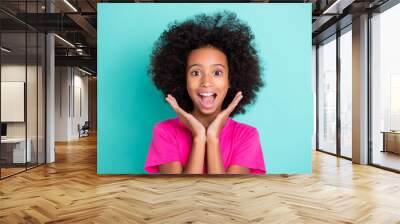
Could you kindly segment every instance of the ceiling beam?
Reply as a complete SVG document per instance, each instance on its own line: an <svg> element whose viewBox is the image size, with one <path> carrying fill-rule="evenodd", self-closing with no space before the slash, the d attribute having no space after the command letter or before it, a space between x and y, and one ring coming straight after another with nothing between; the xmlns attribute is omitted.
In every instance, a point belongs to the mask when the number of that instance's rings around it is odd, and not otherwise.
<svg viewBox="0 0 400 224"><path fill-rule="evenodd" d="M87 56L55 56L55 65L58 66L76 66L87 67L94 71L96 71L97 63L97 61L95 57Z"/></svg>

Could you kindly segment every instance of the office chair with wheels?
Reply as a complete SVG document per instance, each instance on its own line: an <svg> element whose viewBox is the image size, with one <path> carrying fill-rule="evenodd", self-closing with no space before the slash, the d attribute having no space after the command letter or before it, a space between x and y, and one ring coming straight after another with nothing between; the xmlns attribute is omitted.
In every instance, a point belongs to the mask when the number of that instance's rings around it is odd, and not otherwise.
<svg viewBox="0 0 400 224"><path fill-rule="evenodd" d="M85 121L84 125L80 127L80 125L78 124L79 138L84 137L86 137L90 134L88 133L90 128L89 121Z"/></svg>

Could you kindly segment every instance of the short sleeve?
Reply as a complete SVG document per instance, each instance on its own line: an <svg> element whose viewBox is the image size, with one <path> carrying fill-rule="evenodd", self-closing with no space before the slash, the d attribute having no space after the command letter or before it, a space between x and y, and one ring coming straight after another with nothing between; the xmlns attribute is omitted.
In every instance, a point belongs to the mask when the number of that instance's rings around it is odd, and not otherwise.
<svg viewBox="0 0 400 224"><path fill-rule="evenodd" d="M147 157L145 164L144 170L150 173L158 173L159 171L158 167L159 165L175 161L180 161L179 156L178 146L176 138L173 134L172 130L161 123L154 126L153 131L152 138L149 149Z"/></svg>
<svg viewBox="0 0 400 224"><path fill-rule="evenodd" d="M259 136L257 129L253 127L248 126L239 131L239 133L235 137L237 138L237 142L235 142L234 146L232 159L230 165L236 165L248 168L250 169L250 173L255 174L265 174L266 172L262 149Z"/></svg>

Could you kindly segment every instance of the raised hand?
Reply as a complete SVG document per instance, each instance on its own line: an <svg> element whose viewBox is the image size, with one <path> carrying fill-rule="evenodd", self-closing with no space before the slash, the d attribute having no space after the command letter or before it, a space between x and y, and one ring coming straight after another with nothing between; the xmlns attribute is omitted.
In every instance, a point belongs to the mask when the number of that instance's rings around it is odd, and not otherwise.
<svg viewBox="0 0 400 224"><path fill-rule="evenodd" d="M200 121L199 121L191 114L183 110L178 104L176 100L172 95L168 94L166 100L171 106L176 113L179 118L184 124L192 133L193 141L192 147L188 161L185 167L182 167L182 164L178 163L179 164L167 164L159 165L164 169L165 173L181 173L181 172L189 174L199 174L203 173L204 165L205 152L206 136L206 132L205 128Z"/></svg>
<svg viewBox="0 0 400 224"><path fill-rule="evenodd" d="M207 128L206 132L206 136L207 140L210 139L218 139L220 132L229 116L238 104L243 97L242 92L239 91L235 96L234 98L227 108L220 112Z"/></svg>
<svg viewBox="0 0 400 224"><path fill-rule="evenodd" d="M191 114L182 109L178 104L176 100L172 95L168 94L166 98L166 100L171 106L176 113L180 120L188 127L191 132L194 139L196 138L200 138L205 140L206 134L206 130L204 126Z"/></svg>

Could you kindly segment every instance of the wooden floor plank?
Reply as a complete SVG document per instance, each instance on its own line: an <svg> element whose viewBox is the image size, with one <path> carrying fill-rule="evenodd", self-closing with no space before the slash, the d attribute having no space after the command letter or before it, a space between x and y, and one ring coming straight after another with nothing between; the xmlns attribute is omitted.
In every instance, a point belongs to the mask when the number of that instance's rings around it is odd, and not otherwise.
<svg viewBox="0 0 400 224"><path fill-rule="evenodd" d="M0 223L400 223L400 175L373 167L353 164L349 161L318 152L313 153L313 175L225 176L221 177L209 176L189 176L179 177L175 176L113 175L96 175L96 137L92 136L78 141L56 144L56 163L45 165L0 181Z"/></svg>

